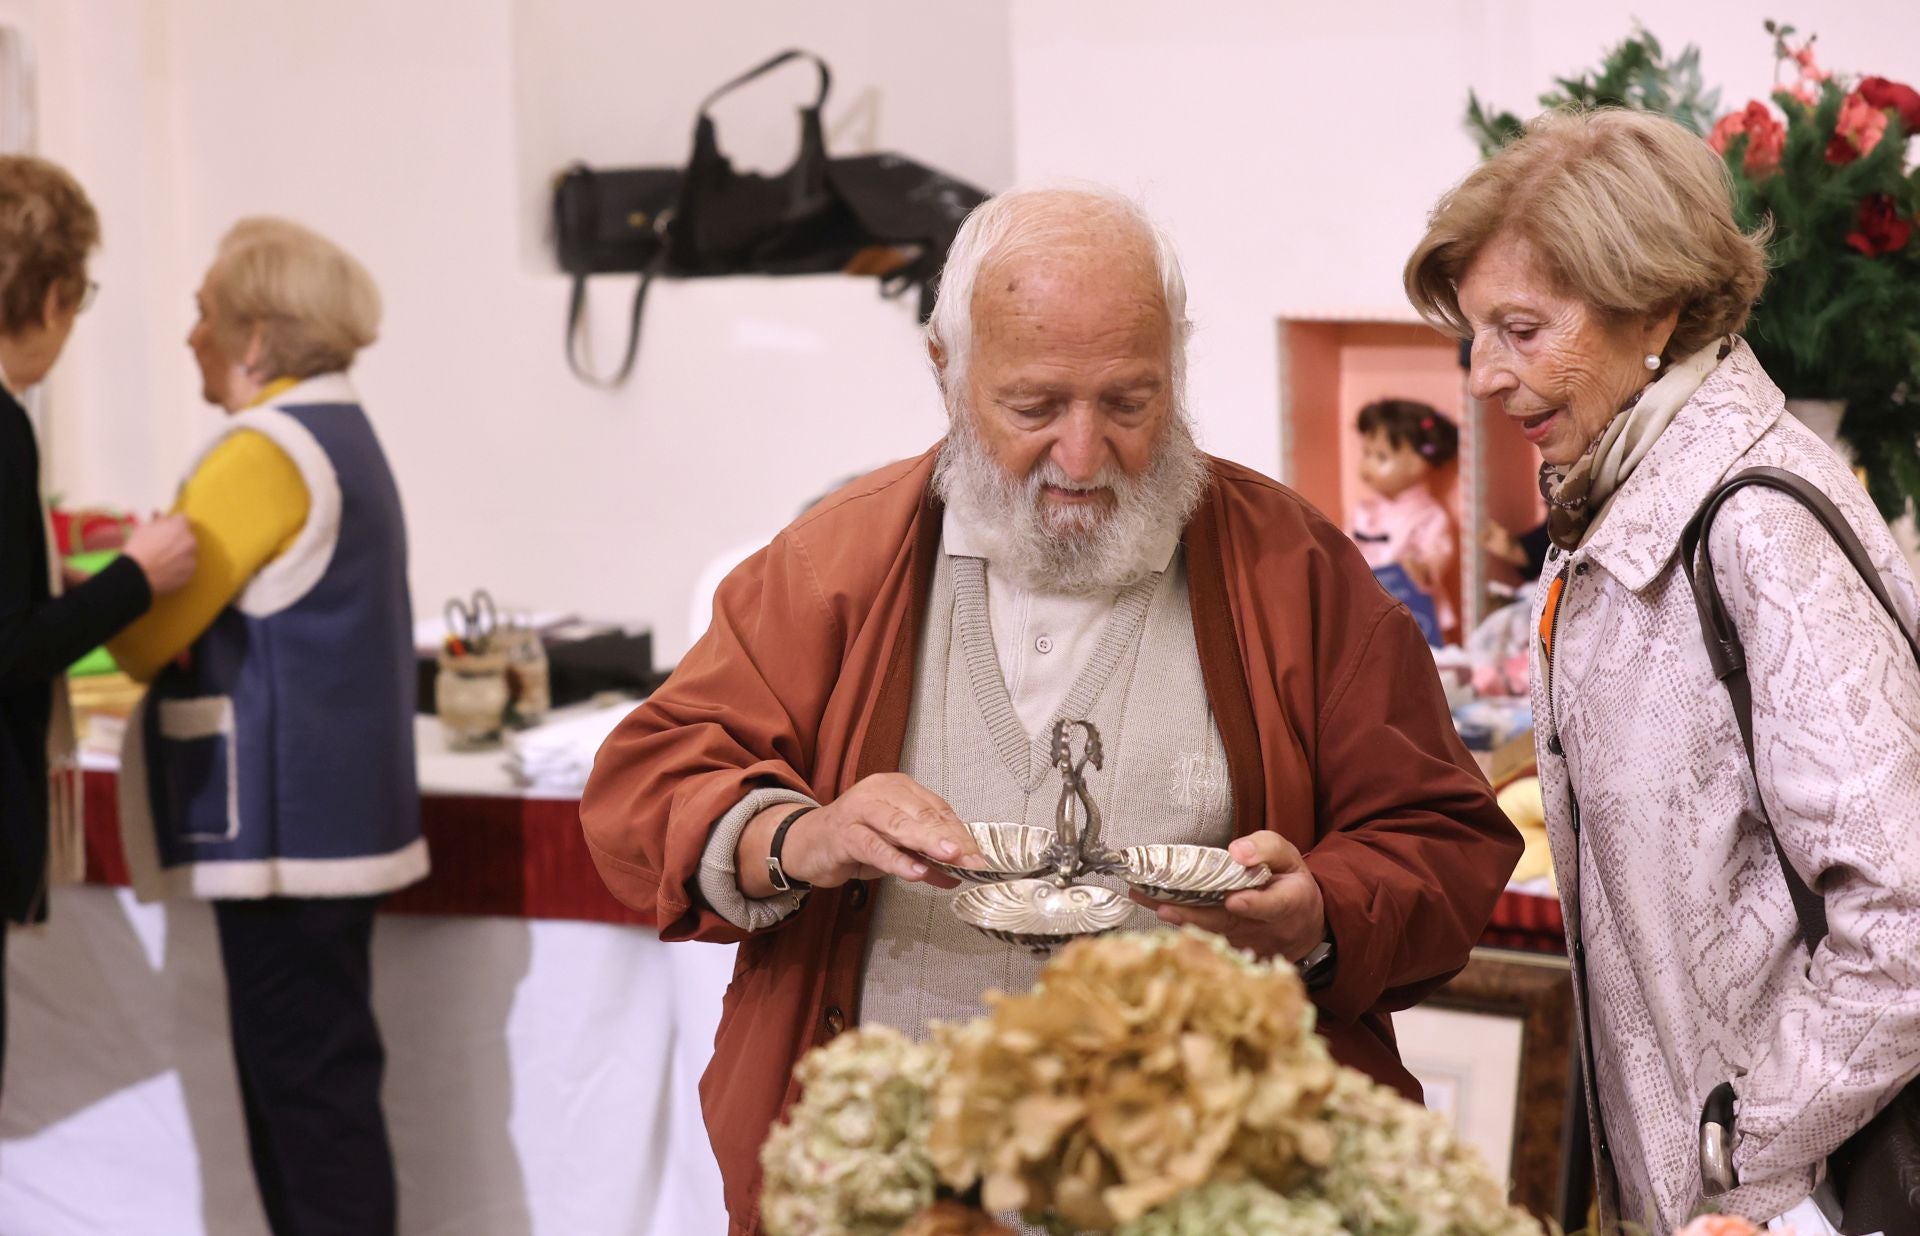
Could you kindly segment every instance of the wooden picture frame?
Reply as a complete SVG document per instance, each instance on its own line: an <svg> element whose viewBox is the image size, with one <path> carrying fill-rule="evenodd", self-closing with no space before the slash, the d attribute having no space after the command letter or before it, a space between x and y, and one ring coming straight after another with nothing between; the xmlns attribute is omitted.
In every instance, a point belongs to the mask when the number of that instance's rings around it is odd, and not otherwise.
<svg viewBox="0 0 1920 1236"><path fill-rule="evenodd" d="M1511 1156L1508 1163L1492 1165L1497 1172L1504 1169L1511 1184L1511 1201L1572 1231L1584 1225L1592 1186L1584 1107L1579 1088L1576 1030L1570 970L1565 957L1478 947L1464 970L1421 1007L1518 1023L1519 1055L1517 1082L1512 1088ZM1416 1045L1407 1041L1402 1048L1417 1055ZM1488 1035L1489 1044L1501 1036Z"/></svg>

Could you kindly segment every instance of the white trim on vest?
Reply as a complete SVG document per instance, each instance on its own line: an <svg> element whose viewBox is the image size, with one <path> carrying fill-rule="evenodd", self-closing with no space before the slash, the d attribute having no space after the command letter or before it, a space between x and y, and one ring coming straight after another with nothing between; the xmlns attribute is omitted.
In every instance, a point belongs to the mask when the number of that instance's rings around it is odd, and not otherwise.
<svg viewBox="0 0 1920 1236"><path fill-rule="evenodd" d="M220 842L231 841L239 835L240 827L238 784L239 754L233 703L230 696L205 696L186 698L163 698L159 700L158 730L163 738L177 741L218 740L225 745L227 824L223 833L187 833L186 840Z"/></svg>
<svg viewBox="0 0 1920 1236"><path fill-rule="evenodd" d="M323 448L310 432L286 412L286 408L318 404L359 404L358 396L344 374L334 373L311 378L285 391L268 406L236 413L205 443L187 469L190 476L221 443L239 432L257 431L282 450L298 469L309 495L309 517L289 547L260 570L235 600L234 606L249 617L262 618L283 611L303 598L325 574L338 540L342 502L337 475Z"/></svg>
<svg viewBox="0 0 1920 1236"><path fill-rule="evenodd" d="M271 896L310 897L341 897L385 894L413 884L429 874L430 864L426 839L420 836L397 850L382 855L329 859L278 858L261 860L199 861L161 873L166 896L211 900L264 898Z"/></svg>
<svg viewBox="0 0 1920 1236"><path fill-rule="evenodd" d="M191 862L168 870L160 867L149 793L144 734L147 700L143 697L128 719L122 746L122 764L118 779L120 830L132 884L138 900L146 903L169 898L256 899L271 896L316 897L362 896L388 893L407 886L429 874L430 860L424 836L386 854L333 859L293 858Z"/></svg>

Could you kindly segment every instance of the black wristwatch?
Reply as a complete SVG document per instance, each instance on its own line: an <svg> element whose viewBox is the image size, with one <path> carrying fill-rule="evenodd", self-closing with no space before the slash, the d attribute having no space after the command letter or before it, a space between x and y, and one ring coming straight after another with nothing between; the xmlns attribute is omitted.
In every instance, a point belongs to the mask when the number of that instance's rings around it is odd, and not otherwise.
<svg viewBox="0 0 1920 1236"><path fill-rule="evenodd" d="M1301 959L1297 964L1297 968L1306 986L1309 991L1321 991L1332 984L1336 960L1335 941L1330 935Z"/></svg>
<svg viewBox="0 0 1920 1236"><path fill-rule="evenodd" d="M770 882L777 891L783 893L803 893L811 890L812 886L808 883L788 876L781 863L781 856L786 835L793 824L806 814L818 808L810 804L798 808L783 819L776 829L772 837L766 862Z"/></svg>

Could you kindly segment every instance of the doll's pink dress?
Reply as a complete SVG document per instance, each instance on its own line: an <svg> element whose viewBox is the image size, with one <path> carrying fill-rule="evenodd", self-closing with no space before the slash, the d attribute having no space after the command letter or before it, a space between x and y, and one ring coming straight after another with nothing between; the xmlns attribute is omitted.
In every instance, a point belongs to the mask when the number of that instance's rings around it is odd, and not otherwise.
<svg viewBox="0 0 1920 1236"><path fill-rule="evenodd" d="M1394 498L1369 493L1356 504L1350 534L1371 568L1417 561L1437 569L1443 575L1451 567L1454 554L1452 521L1446 509L1425 484L1414 484ZM1434 598L1436 614L1443 628L1451 628L1457 619L1452 605L1443 588Z"/></svg>

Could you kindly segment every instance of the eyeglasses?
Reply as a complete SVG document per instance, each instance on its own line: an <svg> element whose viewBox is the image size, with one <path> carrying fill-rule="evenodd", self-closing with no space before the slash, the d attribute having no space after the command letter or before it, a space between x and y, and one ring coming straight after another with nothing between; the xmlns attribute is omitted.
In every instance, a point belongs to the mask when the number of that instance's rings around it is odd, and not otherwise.
<svg viewBox="0 0 1920 1236"><path fill-rule="evenodd" d="M100 284L96 281L89 278L77 307L76 314L86 312L95 301L100 290Z"/></svg>

